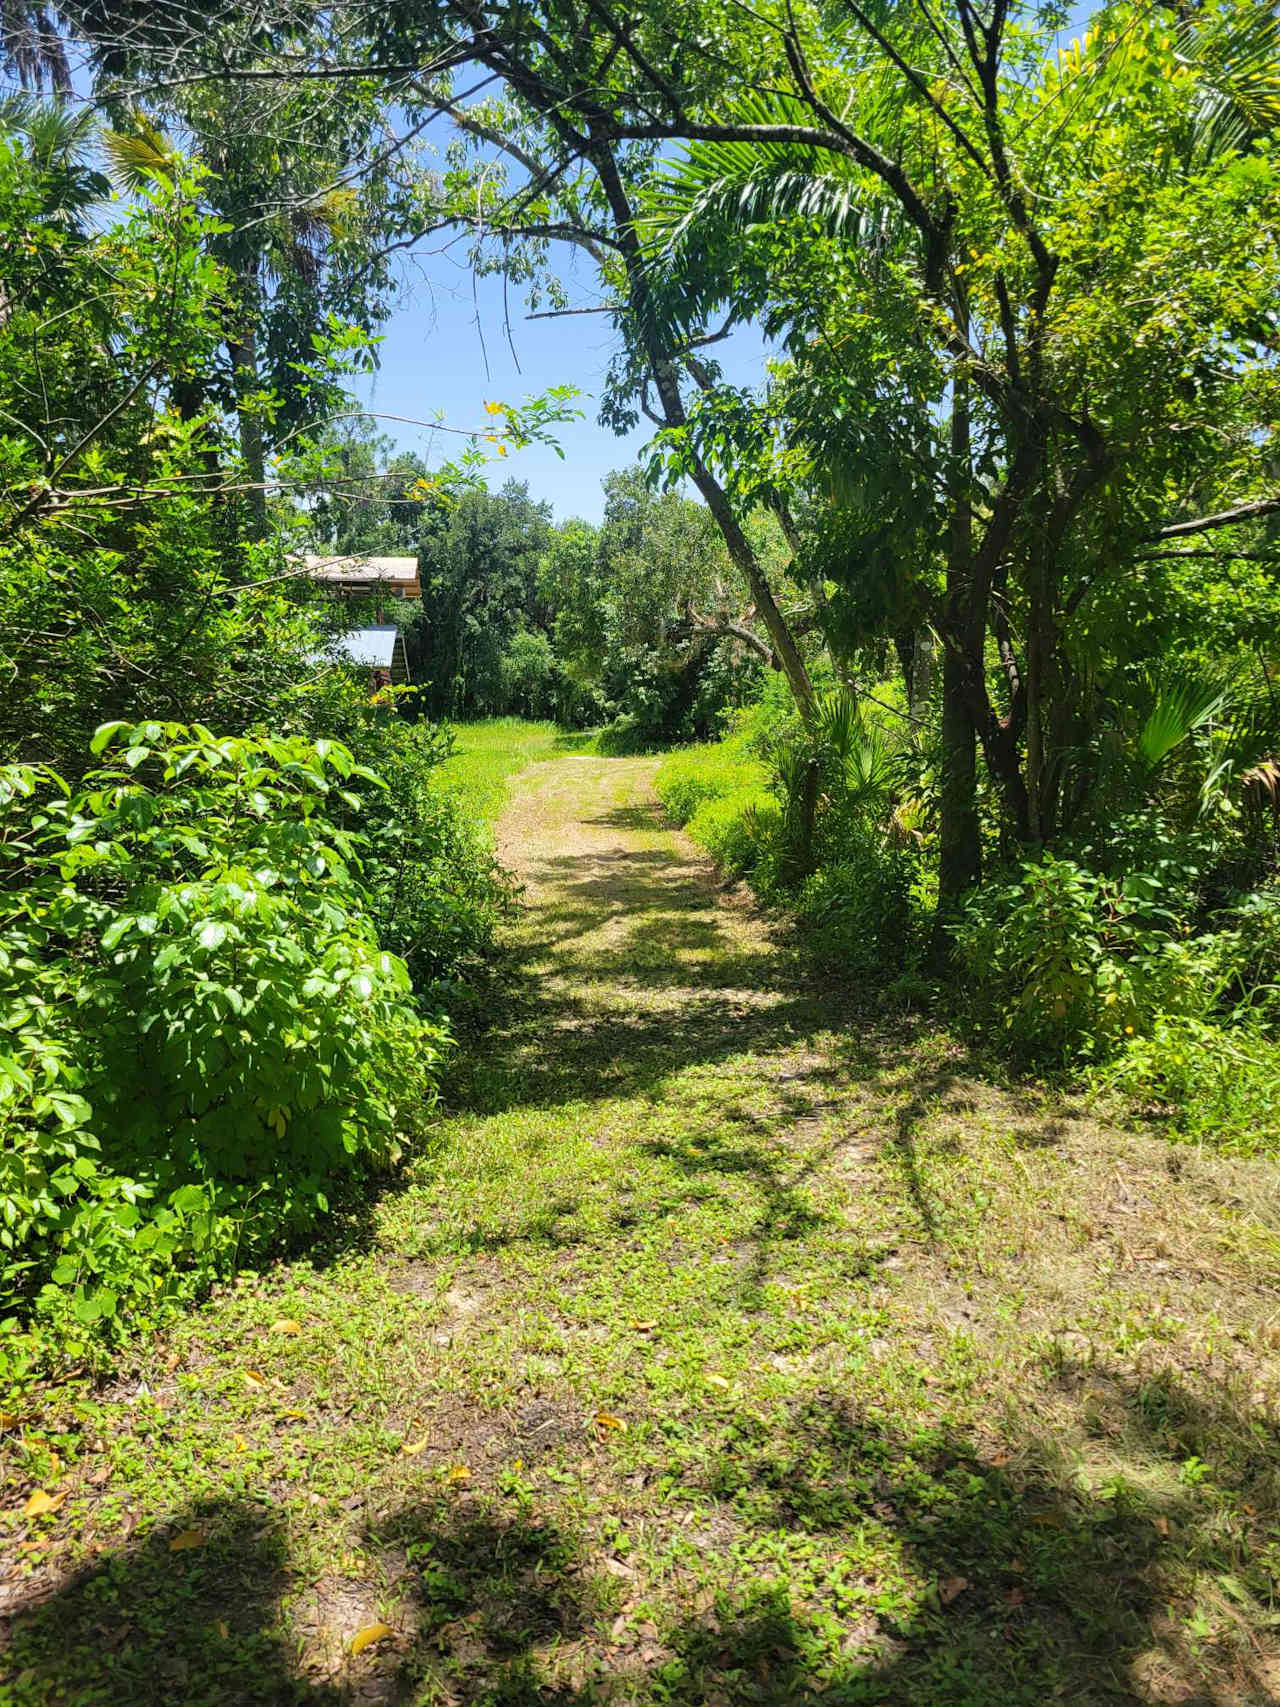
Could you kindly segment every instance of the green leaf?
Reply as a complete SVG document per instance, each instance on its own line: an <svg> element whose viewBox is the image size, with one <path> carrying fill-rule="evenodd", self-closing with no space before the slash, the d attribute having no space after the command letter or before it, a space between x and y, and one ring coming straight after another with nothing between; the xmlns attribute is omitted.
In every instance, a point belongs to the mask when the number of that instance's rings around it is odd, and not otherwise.
<svg viewBox="0 0 1280 1707"><path fill-rule="evenodd" d="M102 725L97 728L91 740L90 747L91 754L100 755L120 731L129 730L130 726L126 721L116 720Z"/></svg>

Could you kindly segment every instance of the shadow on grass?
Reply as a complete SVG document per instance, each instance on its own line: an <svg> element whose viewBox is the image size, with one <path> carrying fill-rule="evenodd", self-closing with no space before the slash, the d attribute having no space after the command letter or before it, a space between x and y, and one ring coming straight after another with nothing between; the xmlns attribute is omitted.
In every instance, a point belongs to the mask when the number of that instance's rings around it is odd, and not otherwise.
<svg viewBox="0 0 1280 1707"><path fill-rule="evenodd" d="M255 1502L222 1498L180 1510L147 1538L86 1567L42 1606L15 1619L0 1675L8 1675L16 1692L0 1698L23 1703L93 1703L98 1707L133 1707L137 1704L308 1704L313 1707L336 1707L345 1698L333 1689L309 1687L296 1673L296 1643L282 1625L279 1604L292 1584L286 1529L278 1513Z"/></svg>
<svg viewBox="0 0 1280 1707"><path fill-rule="evenodd" d="M338 1702L585 1706L601 1702L842 1707L1040 1707L1044 1703L1265 1707L1276 1700L1274 1660L1252 1632L1267 1629L1271 1590L1265 1547L1277 1520L1276 1430L1257 1428L1230 1394L1195 1395L1167 1376L1158 1396L1118 1370L1087 1371L1108 1383L1123 1413L1129 1452L1148 1474L1090 1485L1057 1441L1017 1432L980 1440L945 1422L911 1429L827 1395L806 1401L781 1428L745 1413L725 1417L695 1479L675 1484L663 1519L688 1535L690 1577L670 1616L651 1609L642 1572L606 1573L598 1546L522 1502L483 1493L430 1497L380 1515L353 1538L367 1577L343 1598L343 1578L308 1583L291 1564L283 1520L264 1506L230 1499L181 1511L149 1539L97 1562L15 1623L8 1656L15 1702L129 1707L180 1701L190 1707L338 1707ZM340 1623L300 1654L286 1608L305 1606L308 1588ZM353 1657L350 1636L383 1603L392 1634ZM694 1592L699 1550L720 1561L737 1547L739 1568L717 1571L719 1590ZM1226 1487L1243 1497L1251 1536L1231 1530L1218 1494ZM1218 1484L1176 1473L1191 1442L1201 1446ZM1199 1631L1189 1618L1189 1585L1227 1615ZM173 1538L196 1529L201 1544L172 1551Z"/></svg>

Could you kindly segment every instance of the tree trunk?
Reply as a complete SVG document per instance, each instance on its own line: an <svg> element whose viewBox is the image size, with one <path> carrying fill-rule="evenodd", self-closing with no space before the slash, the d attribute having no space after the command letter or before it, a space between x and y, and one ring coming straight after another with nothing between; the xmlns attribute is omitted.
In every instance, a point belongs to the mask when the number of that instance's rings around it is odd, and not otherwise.
<svg viewBox="0 0 1280 1707"><path fill-rule="evenodd" d="M256 278L249 272L241 274L241 300L237 307L240 322L235 335L228 337L228 350L231 358L241 456L249 488L246 499L250 536L255 539L264 538L267 531L267 506L264 433L261 416L252 399L260 388L257 340L257 319L259 296Z"/></svg>
<svg viewBox="0 0 1280 1707"><path fill-rule="evenodd" d="M802 656L723 488L699 461L694 468L694 482L717 523L731 559L745 580L757 613L767 633L804 722L811 723L815 705L814 689Z"/></svg>
<svg viewBox="0 0 1280 1707"><path fill-rule="evenodd" d="M951 945L945 928L957 914L968 890L980 879L981 843L976 794L976 730L971 707L971 672L982 672L986 614L974 608L970 482L970 426L967 382L959 375L954 382L951 419L950 532L948 551L942 697L939 892L933 942L934 959L947 959Z"/></svg>
<svg viewBox="0 0 1280 1707"><path fill-rule="evenodd" d="M981 871L981 841L976 799L976 732L969 707L967 664L950 646L944 653L942 691L939 890L938 915L944 922L955 916L966 892L978 881Z"/></svg>
<svg viewBox="0 0 1280 1707"><path fill-rule="evenodd" d="M600 141L590 149L590 158L610 208L627 276L630 307L649 362L665 422L671 428L687 425L677 365L657 330L657 320L651 308L643 254L634 229L634 213L609 141ZM804 660L772 593L762 569L723 487L700 461L694 461L693 480L719 528L732 562L743 576L805 724L811 723L816 699Z"/></svg>

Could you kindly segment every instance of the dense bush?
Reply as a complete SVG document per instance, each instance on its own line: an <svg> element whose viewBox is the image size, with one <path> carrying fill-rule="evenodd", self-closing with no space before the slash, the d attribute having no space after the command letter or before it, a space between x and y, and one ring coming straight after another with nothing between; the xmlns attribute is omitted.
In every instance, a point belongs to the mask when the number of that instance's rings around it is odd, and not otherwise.
<svg viewBox="0 0 1280 1707"><path fill-rule="evenodd" d="M765 786L757 784L738 788L730 793L705 799L686 824L687 832L726 871L733 874L747 874L754 870L778 839L782 816L777 800Z"/></svg>
<svg viewBox="0 0 1280 1707"><path fill-rule="evenodd" d="M298 732L320 730L343 741L377 777L376 783L356 775L349 786L360 802L355 817L363 837L362 874L369 910L382 945L406 960L418 995L427 995L477 972L509 903L508 886L482 822L469 810L447 778L445 767L455 745L448 729L426 721L409 721L336 675L327 683L322 701L310 697Z"/></svg>
<svg viewBox="0 0 1280 1707"><path fill-rule="evenodd" d="M1204 1019L1214 1011L1234 975L1240 937L1233 933L1191 935L1185 921L1168 906L1159 879L1137 872L1120 879L1099 876L1070 860L1049 855L1023 865L1004 882L991 880L974 894L955 930L971 1005L979 1020L1020 1054L1041 1058L1102 1058L1127 1038L1147 1033L1158 1018Z"/></svg>
<svg viewBox="0 0 1280 1707"><path fill-rule="evenodd" d="M841 972L901 971L918 957L925 912L920 891L919 803L896 799L894 754L886 736L865 724L846 694L830 694L821 701L815 728L806 732L769 694L737 714L732 734L722 742L670 754L658 770L654 785L667 811L729 872L747 875L762 900L788 908L812 940L819 959Z"/></svg>
<svg viewBox="0 0 1280 1707"><path fill-rule="evenodd" d="M360 878L361 837L341 826L375 780L339 743L275 738L221 739L198 727L153 723L103 728L93 743L105 759L73 794L47 769L7 767L0 796L0 850L6 917L0 977L0 1284L11 1350L31 1318L70 1345L107 1326L145 1324L161 1303L326 1214L333 1185L358 1170L387 1165L429 1095L447 1033L415 1008L404 963L378 945Z"/></svg>
<svg viewBox="0 0 1280 1707"><path fill-rule="evenodd" d="M1144 1115L1165 1120L1173 1132L1227 1148L1249 1152L1276 1151L1280 1146L1280 1042L1257 1014L1246 1010L1227 1016L1231 1023L1215 1023L1192 1016L1156 1015L1147 1033L1127 1039L1116 1058L1099 1077L1100 1085L1121 1094Z"/></svg>
<svg viewBox="0 0 1280 1707"><path fill-rule="evenodd" d="M739 875L752 872L778 841L782 813L770 786L767 766L749 755L741 738L732 737L725 742L680 750L666 757L655 776L655 789L667 812L726 872Z"/></svg>
<svg viewBox="0 0 1280 1707"><path fill-rule="evenodd" d="M908 849L893 847L881 839L863 838L861 845L851 844L841 860L822 866L806 880L795 902L796 915L807 930L821 961L845 972L873 972L887 969L906 970L918 938L912 893L916 863Z"/></svg>

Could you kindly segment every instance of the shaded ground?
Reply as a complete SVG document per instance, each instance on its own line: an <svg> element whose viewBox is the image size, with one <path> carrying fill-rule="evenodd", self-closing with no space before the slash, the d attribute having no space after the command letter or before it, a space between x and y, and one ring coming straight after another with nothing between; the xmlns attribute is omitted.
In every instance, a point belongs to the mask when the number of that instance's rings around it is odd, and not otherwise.
<svg viewBox="0 0 1280 1707"><path fill-rule="evenodd" d="M66 1389L8 1428L0 1610L10 1617L0 1702L65 1703L794 1703L1269 1703L1280 1699L1277 1405L1280 1400L1280 1171L1110 1130L1076 1107L982 1083L947 1035L815 984L651 804L652 761L560 757L524 773L500 827L503 852L527 881L526 916L512 939L509 987L413 1185L382 1203L374 1248L246 1279L140 1355L108 1393ZM59 1503L45 1516L22 1515L36 1487Z"/></svg>

